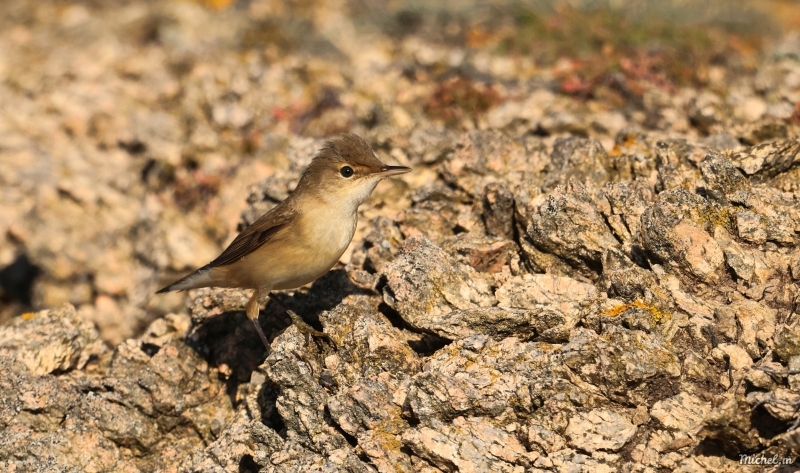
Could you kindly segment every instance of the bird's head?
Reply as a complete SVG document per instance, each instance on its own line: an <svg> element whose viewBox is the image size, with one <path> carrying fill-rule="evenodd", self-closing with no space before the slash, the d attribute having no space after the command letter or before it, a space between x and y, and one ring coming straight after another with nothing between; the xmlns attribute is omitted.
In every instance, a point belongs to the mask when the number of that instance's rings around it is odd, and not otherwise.
<svg viewBox="0 0 800 473"><path fill-rule="evenodd" d="M386 165L377 158L368 143L356 134L344 134L328 142L319 152L303 174L295 192L313 195L329 202L337 202L355 209L368 198L378 183L384 178L410 172L410 167Z"/></svg>

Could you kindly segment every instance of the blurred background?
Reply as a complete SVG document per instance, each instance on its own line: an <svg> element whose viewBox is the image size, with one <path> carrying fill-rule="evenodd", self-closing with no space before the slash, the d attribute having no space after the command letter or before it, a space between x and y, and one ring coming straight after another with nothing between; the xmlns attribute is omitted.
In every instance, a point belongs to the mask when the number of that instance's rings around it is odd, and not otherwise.
<svg viewBox="0 0 800 473"><path fill-rule="evenodd" d="M596 137L610 150L620 129L631 126L707 136L726 130L719 113L705 113L709 105L746 120L797 125L800 77L797 64L800 4L793 1L576 0L412 1L356 0L147 0L107 1L3 0L0 10L0 323L27 312L70 302L97 324L104 339L113 344L133 336L152 320L171 311L184 311L184 294L152 295L162 285L213 258L235 235L247 203L283 197L259 195L251 185L276 175L289 186L324 138L344 131L365 134L385 162L414 165L417 172L395 185L382 187L364 218L395 214L408 203L407 190L435 178L441 156L418 144L441 140L444 154L454 133L495 126L516 135L556 136L567 134ZM777 92L769 87L771 74L781 74L788 88Z"/></svg>

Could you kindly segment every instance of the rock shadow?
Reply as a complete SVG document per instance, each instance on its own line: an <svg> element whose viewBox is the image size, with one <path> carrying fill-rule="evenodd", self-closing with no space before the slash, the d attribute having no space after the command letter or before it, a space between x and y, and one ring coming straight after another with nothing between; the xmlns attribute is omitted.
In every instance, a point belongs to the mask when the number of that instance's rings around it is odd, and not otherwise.
<svg viewBox="0 0 800 473"><path fill-rule="evenodd" d="M243 307L239 310L226 311L206 318L192 329L187 339L187 344L212 366L219 368L227 384L227 392L232 405L236 405L237 393L240 385L249 381L253 372L266 360L268 353L261 341L252 323L247 317ZM312 284L308 291L298 291L291 295L279 292L274 293L283 306L296 313L311 326L318 330L322 330L319 316L325 311L332 310L341 303L343 299L352 294L375 294L351 284L345 269L337 269L328 272ZM259 322L265 334L270 342L291 325L291 320L282 307L266 297L262 302L262 309L259 315Z"/></svg>
<svg viewBox="0 0 800 473"><path fill-rule="evenodd" d="M31 261L25 253L21 253L9 264L0 270L0 303L6 303L17 302L26 307L30 307L32 302L32 291L34 282L41 272L41 269Z"/></svg>

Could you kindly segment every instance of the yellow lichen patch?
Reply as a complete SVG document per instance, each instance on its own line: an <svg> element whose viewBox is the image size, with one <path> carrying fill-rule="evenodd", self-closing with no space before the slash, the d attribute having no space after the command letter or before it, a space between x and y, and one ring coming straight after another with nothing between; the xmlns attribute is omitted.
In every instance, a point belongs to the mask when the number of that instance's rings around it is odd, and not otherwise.
<svg viewBox="0 0 800 473"><path fill-rule="evenodd" d="M216 9L221 10L226 8L233 3L233 0L210 0L209 2L212 7Z"/></svg>
<svg viewBox="0 0 800 473"><path fill-rule="evenodd" d="M394 426L389 426L389 428L384 428L385 426L380 425L370 431L373 440L385 450L388 451L399 451L402 445L397 433L391 432L397 428Z"/></svg>
<svg viewBox="0 0 800 473"><path fill-rule="evenodd" d="M635 145L637 143L635 134L631 133L630 133L626 135L625 140L622 145L626 147L631 147Z"/></svg>
<svg viewBox="0 0 800 473"><path fill-rule="evenodd" d="M630 148L636 145L637 143L635 134L631 133L625 135L623 143L616 143L614 147L607 155L614 157L622 155L622 148Z"/></svg>
<svg viewBox="0 0 800 473"><path fill-rule="evenodd" d="M199 3L209 8L217 10L221 10L225 9L233 3L234 3L234 0L195 0Z"/></svg>
<svg viewBox="0 0 800 473"><path fill-rule="evenodd" d="M533 342L536 349L536 351L544 353L553 352L557 350L560 350L561 346L560 345L546 342Z"/></svg>
<svg viewBox="0 0 800 473"><path fill-rule="evenodd" d="M35 313L33 312L28 312L21 314L20 318L21 317L24 320L29 320L35 317Z"/></svg>
<svg viewBox="0 0 800 473"><path fill-rule="evenodd" d="M622 304L602 312L600 315L605 315L613 317L616 317L630 309L636 308L644 310L650 313L652 321L655 323L666 323L670 318L669 314L652 305L643 302L639 300L630 303Z"/></svg>
<svg viewBox="0 0 800 473"><path fill-rule="evenodd" d="M728 208L723 208L718 210L716 209L710 210L707 215L707 218L710 223L715 226L720 226L724 228L730 228L733 220L732 216Z"/></svg>

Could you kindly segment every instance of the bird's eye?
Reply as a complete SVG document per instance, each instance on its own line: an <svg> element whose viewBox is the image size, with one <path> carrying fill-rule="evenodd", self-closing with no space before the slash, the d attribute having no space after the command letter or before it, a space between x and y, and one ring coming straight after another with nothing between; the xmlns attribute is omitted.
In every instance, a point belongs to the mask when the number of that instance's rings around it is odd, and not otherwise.
<svg viewBox="0 0 800 473"><path fill-rule="evenodd" d="M354 173L354 170L349 166L344 166L340 169L340 173L343 177L348 178L352 177Z"/></svg>

